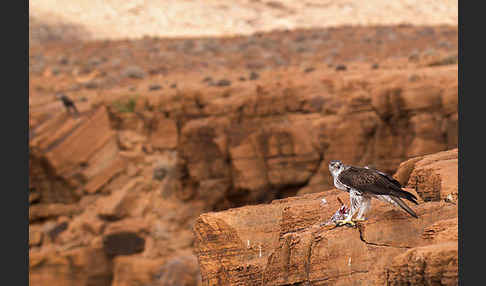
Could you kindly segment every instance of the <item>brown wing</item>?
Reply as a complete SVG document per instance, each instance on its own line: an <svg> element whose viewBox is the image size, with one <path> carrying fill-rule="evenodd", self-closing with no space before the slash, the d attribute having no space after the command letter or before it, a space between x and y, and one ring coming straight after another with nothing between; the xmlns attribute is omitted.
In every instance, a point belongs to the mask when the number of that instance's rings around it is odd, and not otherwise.
<svg viewBox="0 0 486 286"><path fill-rule="evenodd" d="M367 166L368 167L364 167L374 171L384 177L392 183L396 185L396 186L400 188L403 186L397 180L388 174L382 172L372 167Z"/></svg>
<svg viewBox="0 0 486 286"><path fill-rule="evenodd" d="M397 184L385 176L372 169L354 167L352 166L341 172L338 178L341 183L360 191L377 195L388 195L403 198L417 204L416 197L412 194L403 190Z"/></svg>

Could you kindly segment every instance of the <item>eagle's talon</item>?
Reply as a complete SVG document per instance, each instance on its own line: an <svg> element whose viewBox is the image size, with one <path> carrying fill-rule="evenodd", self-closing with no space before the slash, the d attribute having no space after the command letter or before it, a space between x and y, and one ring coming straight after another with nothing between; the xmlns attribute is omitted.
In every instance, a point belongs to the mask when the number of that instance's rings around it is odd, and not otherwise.
<svg viewBox="0 0 486 286"><path fill-rule="evenodd" d="M353 227L357 225L356 224L354 221L350 220L338 220L337 222L336 220L336 225L339 226L343 226L348 224L349 225Z"/></svg>

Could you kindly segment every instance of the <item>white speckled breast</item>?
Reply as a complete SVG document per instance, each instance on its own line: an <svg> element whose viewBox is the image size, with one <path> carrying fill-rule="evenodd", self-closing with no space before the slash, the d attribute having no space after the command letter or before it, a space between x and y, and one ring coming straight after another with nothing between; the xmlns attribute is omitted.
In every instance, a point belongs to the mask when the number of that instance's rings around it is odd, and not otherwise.
<svg viewBox="0 0 486 286"><path fill-rule="evenodd" d="M335 187L341 190L349 192L349 188L345 185L341 183L338 179L338 176L335 176L334 179L334 183Z"/></svg>

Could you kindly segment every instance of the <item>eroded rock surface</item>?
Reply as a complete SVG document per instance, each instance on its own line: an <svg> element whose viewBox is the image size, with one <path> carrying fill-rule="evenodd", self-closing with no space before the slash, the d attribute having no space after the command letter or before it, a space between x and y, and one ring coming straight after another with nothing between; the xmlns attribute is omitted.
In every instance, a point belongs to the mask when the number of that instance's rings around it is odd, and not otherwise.
<svg viewBox="0 0 486 286"><path fill-rule="evenodd" d="M364 246L401 251L419 242L425 246L457 240L457 219L448 214L458 190L446 189L452 182L441 160L415 166L423 155L457 147L457 50L457 27L416 27L404 25L396 27L349 27L276 32L229 39L152 39L37 45L30 46L29 109L30 165L29 224L30 280L35 285L200 285L199 269L193 252L195 241L192 229L200 213L281 199L298 194L322 192L331 188L326 162L339 158L349 164L368 165L393 173L403 161L418 155L401 167L396 177L406 184L411 178L410 190L424 196L419 201L431 206L422 211L424 221L410 222L403 214L383 207L388 226L381 228L381 222L370 218L368 225L359 229L337 229L325 234L332 240L342 232L357 239L342 242L360 247L359 258L364 256ZM273 265L262 271L260 262L248 265L248 278L257 281L292 281L322 275L303 258L321 253L314 246L315 225L330 215L313 202L321 197L308 196L276 202L258 211L258 215L248 214L254 221L236 223L241 227L247 224L247 235L227 231L228 217L210 223L213 228L222 229L226 238L215 242L214 248L221 244L237 254L245 248L247 259L259 261L269 255L269 245L274 245ZM71 118L54 95L58 92L65 93L74 100L81 114ZM328 280L340 282L347 274L338 265L329 269ZM420 235L411 237L405 230L393 231L391 222L401 220ZM393 273L420 252L396 261L389 274L399 283L404 280ZM143 77L126 77L123 71L132 66L143 68ZM234 280L226 268L213 275L222 283ZM207 256L231 262L231 258L208 248ZM331 209L338 208L335 193L324 194ZM410 276L422 275L419 281L436 281L438 275L416 274L410 270ZM364 276L365 262L349 271L354 276ZM282 261L289 261L295 271L285 276ZM430 211L444 212L444 221L431 219ZM336 248L325 259L334 263L341 250ZM299 240L311 247L292 252ZM356 265L353 259L342 258L342 265ZM389 259L373 253L370 259Z"/></svg>
<svg viewBox="0 0 486 286"><path fill-rule="evenodd" d="M457 205L440 196L444 191L457 194L457 184L436 184L431 199L423 200L422 196L428 188L416 187L416 193L421 199L419 205L411 207L419 214L417 220L406 213L381 202L374 202L367 221L360 223L357 228L327 226L323 225L340 206L337 197L347 202L349 197L343 192L335 189L324 192L278 200L266 205L247 206L220 212L202 214L196 222L194 229L196 237L196 251L201 269L203 285L402 285L458 285ZM457 149L417 158L412 166L408 163L402 165L412 169L411 174L407 180L407 187L414 186L416 175L425 166L434 166L434 170L421 177L425 185L434 183L439 173L457 177L457 172L451 172L457 165ZM323 196L328 203L321 204ZM397 174L405 171L399 169Z"/></svg>
<svg viewBox="0 0 486 286"><path fill-rule="evenodd" d="M415 83L409 83L407 71L390 74L376 74L372 79L350 74L338 78L322 75L311 81L293 77L292 82L285 83L269 79L265 87L229 89L225 91L214 90L204 95L195 91L188 91L183 101L178 101L177 95L163 99L147 98L154 110L159 107L167 114L174 116L174 122L169 118L159 122L155 130L159 130L162 122L166 127L179 126L179 132L166 132L167 136L176 136L180 184L184 191L184 199L200 200L205 202L209 209L221 209L286 197L291 195L316 192L324 190L332 185L327 169L328 160L339 159L349 164L370 165L390 173L394 172L401 162L410 158L457 147L457 133L456 101L450 100L451 95L457 97L456 70L452 68L438 70L422 70L427 80Z"/></svg>

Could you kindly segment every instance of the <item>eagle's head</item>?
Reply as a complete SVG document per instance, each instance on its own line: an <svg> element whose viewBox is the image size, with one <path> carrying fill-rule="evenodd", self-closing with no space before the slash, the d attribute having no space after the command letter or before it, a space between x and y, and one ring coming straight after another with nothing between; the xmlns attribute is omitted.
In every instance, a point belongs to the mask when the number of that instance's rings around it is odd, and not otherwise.
<svg viewBox="0 0 486 286"><path fill-rule="evenodd" d="M337 160L333 160L329 162L329 170L333 176L335 176L339 175L341 171L343 171L345 167L343 163L341 161Z"/></svg>

